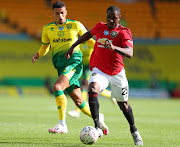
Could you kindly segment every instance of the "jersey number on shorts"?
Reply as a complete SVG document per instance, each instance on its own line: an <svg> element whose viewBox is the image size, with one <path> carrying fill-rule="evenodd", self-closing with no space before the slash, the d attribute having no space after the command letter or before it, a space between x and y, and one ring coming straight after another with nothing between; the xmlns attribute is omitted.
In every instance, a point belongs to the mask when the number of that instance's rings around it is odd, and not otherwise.
<svg viewBox="0 0 180 147"><path fill-rule="evenodd" d="M123 88L122 89L122 95L127 95L128 93L128 86L127 86Z"/></svg>

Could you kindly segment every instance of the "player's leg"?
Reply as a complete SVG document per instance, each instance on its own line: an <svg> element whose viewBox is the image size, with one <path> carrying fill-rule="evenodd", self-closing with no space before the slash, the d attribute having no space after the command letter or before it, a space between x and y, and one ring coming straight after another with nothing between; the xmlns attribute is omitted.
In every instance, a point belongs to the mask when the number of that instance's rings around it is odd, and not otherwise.
<svg viewBox="0 0 180 147"><path fill-rule="evenodd" d="M54 95L55 93L56 101L57 105L59 114L59 121L58 125L56 125L53 129L49 129L49 132L52 133L67 133L67 126L65 122L66 110L66 106L67 100L65 95L63 91L66 89L70 88L71 90L71 87L74 83L74 79L76 82L76 78L80 78L78 77L81 76L82 72L82 66L81 61L76 61L76 62L65 67L60 67L62 68L58 69L58 73L59 77L55 83L53 87Z"/></svg>
<svg viewBox="0 0 180 147"><path fill-rule="evenodd" d="M83 79L81 85L81 93L82 97L84 100L85 102L87 99L87 93L88 81L85 79ZM77 108L74 110L68 111L68 114L71 116L75 118L78 118L80 115L81 109L80 111L79 107L75 107Z"/></svg>
<svg viewBox="0 0 180 147"><path fill-rule="evenodd" d="M102 133L101 128L106 136L107 135L109 131L108 132L108 127L104 124L106 123L101 123L102 118L105 118L101 115L99 115L99 107L98 94L107 87L109 82L108 81L106 77L102 75L103 73L99 70L96 68L94 68L92 72L90 77L88 90L89 98L89 103L91 114L93 118L95 125L100 135L98 136L102 137Z"/></svg>
<svg viewBox="0 0 180 147"><path fill-rule="evenodd" d="M99 106L98 95L100 91L100 87L99 87L98 83L94 82L91 82L89 85L89 91L88 89L89 93L88 91L89 97L89 104L92 117L94 121L95 127L97 130L99 134L99 137L102 137L103 136L103 132L102 132L100 124L99 111Z"/></svg>
<svg viewBox="0 0 180 147"><path fill-rule="evenodd" d="M88 93L87 95L88 83L88 77L90 77L90 74L89 65L87 65L83 67L83 75L81 76L82 80L81 85L81 93L84 100L85 102L87 99L87 97ZM73 117L76 118L78 118L80 115L81 109L80 111L79 107L75 107L77 108L74 110L68 111L68 114Z"/></svg>
<svg viewBox="0 0 180 147"><path fill-rule="evenodd" d="M128 102L129 88L127 79L125 74L125 70L123 69L120 73L112 77L112 79L110 83L112 91L112 97L115 97L119 106L128 122L130 127L130 131L133 137L135 145L143 145L143 142L141 137L135 125L133 113L132 109Z"/></svg>
<svg viewBox="0 0 180 147"><path fill-rule="evenodd" d="M73 67L74 70L72 71L76 71L74 73L69 80L70 85L71 86L67 88L66 91L70 96L73 100L75 102L76 106L78 106L81 111L87 115L91 116L91 115L88 105L83 99L80 88L80 84L78 80L81 77L83 69L82 63L78 63L80 64L74 64Z"/></svg>
<svg viewBox="0 0 180 147"><path fill-rule="evenodd" d="M66 113L66 108L67 100L65 95L63 91L68 87L69 87L69 81L67 77L63 75L60 75L58 79L56 81L53 87L54 94L56 99L57 108L58 108L59 117L59 121L57 125L56 124L54 128L48 130L50 134L51 133L67 133L68 129L67 131L67 126L65 121Z"/></svg>
<svg viewBox="0 0 180 147"><path fill-rule="evenodd" d="M141 137L135 125L133 113L132 109L128 102L128 101L124 102L117 102L119 106L127 120L130 126L130 131L134 140L135 145L143 145L143 142Z"/></svg>
<svg viewBox="0 0 180 147"><path fill-rule="evenodd" d="M81 89L80 88L76 86L75 88L74 86L74 89L69 95L73 100L77 107L85 114L91 117L91 114L88 103L85 101L84 101L81 93Z"/></svg>
<svg viewBox="0 0 180 147"><path fill-rule="evenodd" d="M124 102L117 102L119 106L127 120L130 126L130 130L132 134L133 132L137 131L137 129L134 122L134 118L132 109L128 102L128 101Z"/></svg>

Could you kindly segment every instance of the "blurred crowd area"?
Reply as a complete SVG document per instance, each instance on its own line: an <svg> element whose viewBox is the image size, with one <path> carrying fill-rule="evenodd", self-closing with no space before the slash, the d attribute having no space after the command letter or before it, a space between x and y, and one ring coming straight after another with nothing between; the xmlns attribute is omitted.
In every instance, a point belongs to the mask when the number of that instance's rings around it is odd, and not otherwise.
<svg viewBox="0 0 180 147"><path fill-rule="evenodd" d="M65 2L68 12L67 19L77 20L83 23L89 30L93 28L97 22L101 21L106 22L106 11L109 6L114 5L118 6L121 10L122 19L120 23L130 29L132 33L134 42L134 57L130 60L124 59L126 72L128 78L132 96L142 96L167 97L173 96L176 97L180 97L180 71L178 57L179 59L180 37L180 0L62 0ZM0 64L1 68L0 77L0 86L16 87L11 89L7 88L4 89L0 88L0 93L7 91L11 93L22 93L25 86L37 86L42 87L46 81L47 77L51 79L56 79L56 72L51 64L51 56L49 54L41 59L34 66L31 62L32 55L39 49L42 29L45 25L54 21L52 13L52 5L56 0L33 0L29 1L21 0L0 0L0 42L1 46L0 51ZM18 42L16 38L37 39L38 43L33 41L25 42ZM28 93L32 93L32 88Z"/></svg>
<svg viewBox="0 0 180 147"><path fill-rule="evenodd" d="M122 20L128 27L132 32L134 38L160 39L163 38L180 38L180 0L90 0L63 0L66 4L68 12L68 18L81 21L87 28L91 29L97 22L101 21L105 21L106 9L111 5L116 5L120 7L122 15ZM1 21L0 26L0 32L10 32L8 33L24 32L31 36L36 37L40 37L41 33L42 27L48 23L54 21L52 14L52 4L56 0L33 0L29 1L19 0L0 0L0 17Z"/></svg>

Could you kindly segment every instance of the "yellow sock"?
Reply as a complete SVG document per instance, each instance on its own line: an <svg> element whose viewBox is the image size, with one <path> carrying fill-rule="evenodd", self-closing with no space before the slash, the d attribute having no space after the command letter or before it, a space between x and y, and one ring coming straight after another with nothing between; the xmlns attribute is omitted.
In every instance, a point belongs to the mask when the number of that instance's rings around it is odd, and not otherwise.
<svg viewBox="0 0 180 147"><path fill-rule="evenodd" d="M79 107L80 110L85 114L91 117L92 117L91 114L88 103L84 101L83 102Z"/></svg>
<svg viewBox="0 0 180 147"><path fill-rule="evenodd" d="M82 111L80 110L77 106L75 110L78 112Z"/></svg>
<svg viewBox="0 0 180 147"><path fill-rule="evenodd" d="M82 90L82 95L85 102L87 99L87 91L86 90ZM82 111L77 107L76 106L76 111L78 112Z"/></svg>
<svg viewBox="0 0 180 147"><path fill-rule="evenodd" d="M63 91L55 91L54 94L56 98L56 101L59 114L59 120L65 120L66 114L66 108L67 100L65 95Z"/></svg>
<svg viewBox="0 0 180 147"><path fill-rule="evenodd" d="M100 94L105 97L111 98L111 91L110 91L106 89L104 89L104 91Z"/></svg>

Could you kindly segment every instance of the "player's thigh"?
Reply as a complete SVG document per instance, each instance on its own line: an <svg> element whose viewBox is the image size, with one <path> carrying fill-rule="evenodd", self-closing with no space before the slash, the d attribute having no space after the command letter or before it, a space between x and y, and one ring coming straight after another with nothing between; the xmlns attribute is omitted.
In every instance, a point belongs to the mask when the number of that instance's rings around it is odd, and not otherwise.
<svg viewBox="0 0 180 147"><path fill-rule="evenodd" d="M67 87L71 86L69 84L69 81L66 76L62 75L60 75L56 81L53 87L53 91L63 90L64 91Z"/></svg>
<svg viewBox="0 0 180 147"><path fill-rule="evenodd" d="M110 85L112 91L111 96L113 98L117 98L115 99L119 102L124 102L128 100L129 91L129 87L127 78L126 77L125 71L123 68L122 70L119 74L112 76L111 80Z"/></svg>
<svg viewBox="0 0 180 147"><path fill-rule="evenodd" d="M60 75L64 75L69 81L69 86L66 90L67 93L69 94L73 91L75 86L77 87L81 87L80 86L78 79L81 77L83 69L82 62L78 62L71 64L65 67L61 67L63 68L57 70L58 72L59 77Z"/></svg>
<svg viewBox="0 0 180 147"><path fill-rule="evenodd" d="M97 68L93 68L93 69L90 76L89 83L89 84L93 82L95 82L99 85L100 89L100 93L101 92L108 87L109 83L108 79L105 73L104 73L98 69Z"/></svg>
<svg viewBox="0 0 180 147"><path fill-rule="evenodd" d="M83 68L82 64L81 63L79 64L78 65L74 67L74 73L69 75L71 75L69 78L69 82L70 86L66 89L66 92L69 94L73 91L75 87L80 87L79 78L80 78L82 74Z"/></svg>

